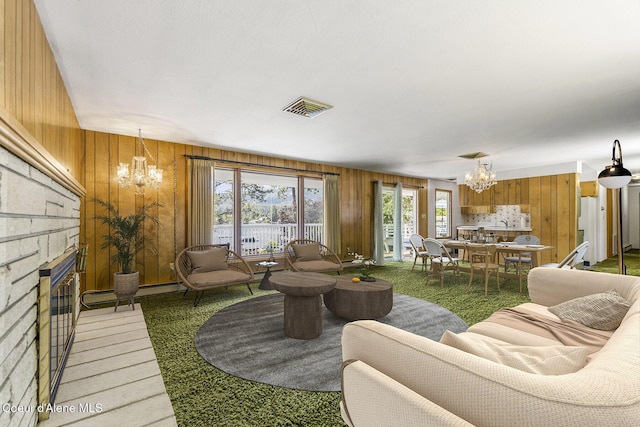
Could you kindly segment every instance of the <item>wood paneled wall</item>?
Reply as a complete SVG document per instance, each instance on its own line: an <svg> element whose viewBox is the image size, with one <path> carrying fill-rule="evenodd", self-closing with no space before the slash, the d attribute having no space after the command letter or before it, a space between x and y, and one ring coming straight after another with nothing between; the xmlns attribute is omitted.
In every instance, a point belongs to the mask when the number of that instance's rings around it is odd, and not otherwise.
<svg viewBox="0 0 640 427"><path fill-rule="evenodd" d="M284 159L148 139L144 140L152 155L164 170L164 182L158 191L147 192L144 196L135 196L133 189L119 189L116 179L116 170L118 162L130 162L137 144L135 137L86 131L86 175L87 203L83 204L84 230L89 247L86 278L86 289L112 289L112 277L118 266L110 263L112 249L101 250L102 235L109 231L92 219L95 214L95 204L90 201L96 196L109 201L120 208L122 213L129 213L141 207L143 203L160 202L163 206L158 211L161 227L151 231L151 236L159 252L155 255L147 253L139 261L145 262L140 282L146 284L164 283L174 281L169 266L174 260L176 254L186 246L187 224L187 205L188 161L183 155L198 155L231 161L252 163L269 167L280 167L300 169L312 172L331 172L340 174L339 189L342 238L341 254L346 254L347 248L365 254L372 254L372 240L371 225L373 180L379 180L390 183L402 182L404 187L411 188L418 187L419 208L418 206L419 232L426 235L427 219L420 216L427 213L427 183L425 179L413 178L293 160Z"/></svg>
<svg viewBox="0 0 640 427"><path fill-rule="evenodd" d="M552 250L543 252L541 262L560 262L577 244L577 203L580 203L576 192L579 185L579 175L571 173L500 181L493 187L481 193L477 193L464 185L459 185L460 206L497 205L527 205L530 210L530 215L532 234L538 236L543 244L554 246Z"/></svg>
<svg viewBox="0 0 640 427"><path fill-rule="evenodd" d="M84 132L80 129L73 108L46 37L34 4L31 0L0 0L0 7L3 17L0 22L0 104L13 117L59 162L69 171L78 182L84 185Z"/></svg>

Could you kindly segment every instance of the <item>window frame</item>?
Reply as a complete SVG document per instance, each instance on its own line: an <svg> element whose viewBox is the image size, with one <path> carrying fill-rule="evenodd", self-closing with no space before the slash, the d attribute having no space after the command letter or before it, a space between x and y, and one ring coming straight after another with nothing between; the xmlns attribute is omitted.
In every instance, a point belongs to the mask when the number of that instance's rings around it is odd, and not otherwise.
<svg viewBox="0 0 640 427"><path fill-rule="evenodd" d="M435 203L434 204L434 211L435 233L435 238L452 238L453 233L452 228L452 201L453 193L451 190L436 188L434 194ZM447 231L445 235L439 234L438 229L438 219L444 216L438 214L438 208L439 193L444 193L447 195L446 220L446 225Z"/></svg>
<svg viewBox="0 0 640 427"><path fill-rule="evenodd" d="M296 179L296 224L296 239L305 239L305 189L311 187L305 185L305 180L313 180L322 182L322 176L306 173L279 173L247 168L222 167L216 167L216 170L231 171L233 174L233 241L231 245L232 249L247 258L251 258L264 257L266 254L258 252L257 254L243 253L242 241L242 231L244 225L242 221L243 214L242 209L242 188L243 184L242 177L242 173L249 173L255 175L271 176ZM324 190L322 193L322 218L324 218L324 210L327 206L324 202ZM216 238L215 223L212 228L214 242ZM276 248L275 254L281 254L283 248ZM324 241L324 221L322 221L322 236ZM215 192L214 195L214 206L216 205L215 200ZM214 181L216 180L214 171Z"/></svg>
<svg viewBox="0 0 640 427"><path fill-rule="evenodd" d="M418 202L419 194L416 188L411 188L403 187L402 192L402 196L401 228L403 235L403 242L405 242L405 235L408 242L408 240L410 235L417 232L418 224ZM404 198L410 196L412 200L411 204L412 214L412 222L410 223L404 221L405 210L404 209ZM389 193L392 197L391 200L393 205L394 190L393 186L385 184L383 187L383 205L384 203L384 195ZM383 219L383 225L385 240L388 245L387 230L389 225L393 226L393 223L384 223ZM392 252L387 252L385 247L385 257L389 258L392 256ZM410 232L405 233L406 229Z"/></svg>

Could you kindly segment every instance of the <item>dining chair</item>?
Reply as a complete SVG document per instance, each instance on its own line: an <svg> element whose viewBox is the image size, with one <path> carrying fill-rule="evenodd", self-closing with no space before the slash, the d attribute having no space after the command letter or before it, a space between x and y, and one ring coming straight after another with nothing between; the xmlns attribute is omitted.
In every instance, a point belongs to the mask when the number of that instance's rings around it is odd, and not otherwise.
<svg viewBox="0 0 640 427"><path fill-rule="evenodd" d="M437 272L440 276L440 283L442 288L443 286L444 275L445 271L453 271L456 276L459 284L460 280L460 275L459 258L453 257L451 255L442 242L432 238L427 238L423 240L423 244L430 261L430 269L428 274L427 285L431 276Z"/></svg>
<svg viewBox="0 0 640 427"><path fill-rule="evenodd" d="M497 260L497 248L495 244L477 245L479 244L467 244L465 249L469 252L470 268L470 277L467 291L471 290L473 278L476 271L483 271L485 280L485 296L488 296L488 284L490 273L495 273L497 287L500 292L499 273L500 266Z"/></svg>
<svg viewBox="0 0 640 427"><path fill-rule="evenodd" d="M589 246L589 242L585 241L572 250L560 263L548 263L540 266L540 267L553 268L576 269L577 266L584 263L584 257L587 251Z"/></svg>
<svg viewBox="0 0 640 427"><path fill-rule="evenodd" d="M505 274L510 265L512 265L517 268L523 265L528 265L530 269L532 266L532 260L530 252L514 252L512 253L506 252L503 253L504 264L504 268ZM538 237L533 235L520 235L515 237L513 243L520 245L539 245L540 241Z"/></svg>
<svg viewBox="0 0 640 427"><path fill-rule="evenodd" d="M503 252L504 268L504 272L507 273L509 267L512 266L514 267L518 276L520 293L522 291L522 277L527 274L529 270L533 267L532 257L530 252ZM515 237L513 242L518 245L539 245L540 241L538 237L533 235L519 235ZM522 269L526 266L527 270Z"/></svg>
<svg viewBox="0 0 640 427"><path fill-rule="evenodd" d="M424 239L421 235L417 234L411 234L409 238L410 243L414 254L414 260L411 271L413 271L416 264L418 258L422 258L422 269L425 270L426 261L428 258L426 251L423 245L423 241Z"/></svg>

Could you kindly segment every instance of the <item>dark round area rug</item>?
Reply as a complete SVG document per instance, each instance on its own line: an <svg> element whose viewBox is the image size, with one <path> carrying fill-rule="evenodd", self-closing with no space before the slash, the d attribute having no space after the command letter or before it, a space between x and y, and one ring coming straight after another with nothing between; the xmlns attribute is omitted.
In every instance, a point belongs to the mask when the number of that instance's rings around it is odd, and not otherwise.
<svg viewBox="0 0 640 427"><path fill-rule="evenodd" d="M284 295L279 293L254 298L226 307L215 314L200 327L195 338L195 346L201 356L207 361L224 372L249 380L294 389L314 391L340 391L341 339L342 327L349 322L338 317L323 307L323 334L314 340L298 340L285 336L283 330L283 313ZM444 331L462 332L468 328L465 322L445 308L423 300L400 294L394 294L393 308L388 315L377 320L434 340L439 340Z"/></svg>

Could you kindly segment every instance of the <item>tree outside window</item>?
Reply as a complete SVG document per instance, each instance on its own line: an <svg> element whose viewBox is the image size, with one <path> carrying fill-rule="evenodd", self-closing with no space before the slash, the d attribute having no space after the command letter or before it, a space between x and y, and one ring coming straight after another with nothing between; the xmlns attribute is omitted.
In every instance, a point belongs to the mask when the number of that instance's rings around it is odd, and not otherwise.
<svg viewBox="0 0 640 427"><path fill-rule="evenodd" d="M247 171L216 169L214 211L215 209L214 240L218 243L231 243L232 247L243 255L259 255L272 252L276 253L281 252L289 241L299 238L309 238L320 241L322 237L323 199L321 179L286 175L278 175Z"/></svg>
<svg viewBox="0 0 640 427"><path fill-rule="evenodd" d="M452 192L449 190L445 190L435 189L435 195L436 201L435 206L436 210L435 214L436 226L436 238L449 238L452 236L451 227L451 206Z"/></svg>
<svg viewBox="0 0 640 427"><path fill-rule="evenodd" d="M402 212L401 227L403 235L403 241L408 242L409 236L415 232L416 228L417 196L416 190L412 189L403 189L402 196ZM383 188L383 202L382 206L383 212L383 225L385 240L385 255L389 256L392 252L394 221L394 210L393 205L394 193L392 188Z"/></svg>

